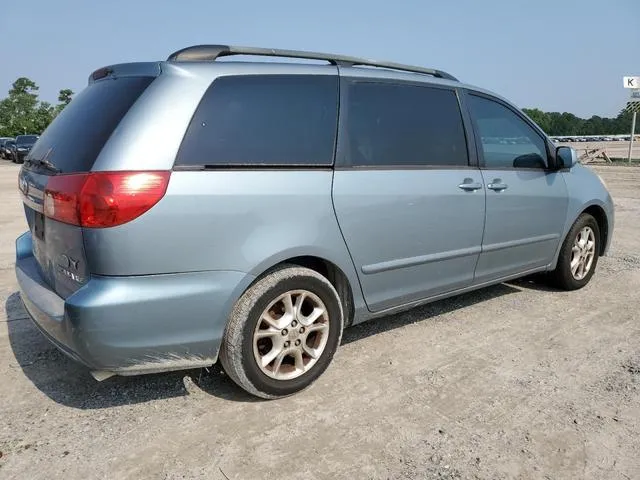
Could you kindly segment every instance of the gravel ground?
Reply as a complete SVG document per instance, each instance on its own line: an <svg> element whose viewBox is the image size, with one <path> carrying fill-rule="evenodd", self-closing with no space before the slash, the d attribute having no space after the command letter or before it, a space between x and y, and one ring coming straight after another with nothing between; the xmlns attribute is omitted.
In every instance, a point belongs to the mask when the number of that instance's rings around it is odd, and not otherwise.
<svg viewBox="0 0 640 480"><path fill-rule="evenodd" d="M640 326L638 322L640 275L640 168L597 167L616 199L617 221L611 257L601 259L596 276L587 288L571 293L554 291L529 280L500 285L348 329L333 364L311 389L281 401L257 401L242 392L218 369L94 381L86 370L57 352L33 327L20 303L13 271L14 238L26 228L16 188L17 167L0 161L0 303L0 441L0 478L33 479L141 478L162 479L269 479L538 478L542 479L575 478L629 479L640 477Z"/></svg>

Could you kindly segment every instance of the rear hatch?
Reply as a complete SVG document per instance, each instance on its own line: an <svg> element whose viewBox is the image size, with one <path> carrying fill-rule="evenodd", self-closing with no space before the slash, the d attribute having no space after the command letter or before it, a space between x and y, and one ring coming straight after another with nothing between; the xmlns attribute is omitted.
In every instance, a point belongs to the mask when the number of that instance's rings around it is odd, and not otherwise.
<svg viewBox="0 0 640 480"><path fill-rule="evenodd" d="M43 279L61 297L66 298L87 282L89 277L83 239L82 227L57 220L45 215L45 190L53 177L89 172L103 147L122 119L154 78L150 76L124 76L110 75L113 70L107 70L106 78L93 82L77 95L45 131L31 150L19 174L19 186L22 196L26 218L33 238L33 252Z"/></svg>

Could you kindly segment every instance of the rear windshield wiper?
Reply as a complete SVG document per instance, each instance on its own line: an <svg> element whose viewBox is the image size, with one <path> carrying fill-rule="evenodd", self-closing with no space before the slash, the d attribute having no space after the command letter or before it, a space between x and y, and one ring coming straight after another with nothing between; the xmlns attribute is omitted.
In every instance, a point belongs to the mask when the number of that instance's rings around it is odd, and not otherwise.
<svg viewBox="0 0 640 480"><path fill-rule="evenodd" d="M60 173L62 171L54 165L54 164L47 160L43 159L39 160L34 159L30 159L26 161L27 165L32 165L37 166L46 170L50 172L56 173Z"/></svg>

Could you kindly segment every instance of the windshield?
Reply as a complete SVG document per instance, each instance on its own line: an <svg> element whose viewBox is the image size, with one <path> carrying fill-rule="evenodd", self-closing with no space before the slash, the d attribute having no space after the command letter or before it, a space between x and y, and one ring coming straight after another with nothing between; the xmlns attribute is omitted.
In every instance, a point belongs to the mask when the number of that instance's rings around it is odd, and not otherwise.
<svg viewBox="0 0 640 480"><path fill-rule="evenodd" d="M15 142L17 144L33 144L37 141L38 137L39 136L33 135L20 135L22 136L17 136Z"/></svg>

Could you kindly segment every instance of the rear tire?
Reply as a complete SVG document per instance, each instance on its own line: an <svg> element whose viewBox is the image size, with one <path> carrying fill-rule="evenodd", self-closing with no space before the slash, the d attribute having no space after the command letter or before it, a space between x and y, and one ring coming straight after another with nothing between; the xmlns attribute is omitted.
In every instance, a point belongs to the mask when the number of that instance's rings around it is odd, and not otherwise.
<svg viewBox="0 0 640 480"><path fill-rule="evenodd" d="M552 285L565 290L577 290L587 285L595 272L600 250L600 232L598 224L593 216L583 213L575 222L568 233L561 248L556 268L549 275L549 280Z"/></svg>
<svg viewBox="0 0 640 480"><path fill-rule="evenodd" d="M328 367L340 342L344 323L344 317L340 298L332 284L324 277L311 269L290 265L284 265L266 274L255 282L240 298L234 307L225 331L219 357L225 371L235 383L251 394L264 399L271 399L289 396L310 386Z"/></svg>

